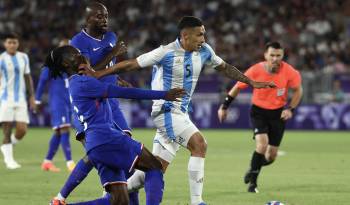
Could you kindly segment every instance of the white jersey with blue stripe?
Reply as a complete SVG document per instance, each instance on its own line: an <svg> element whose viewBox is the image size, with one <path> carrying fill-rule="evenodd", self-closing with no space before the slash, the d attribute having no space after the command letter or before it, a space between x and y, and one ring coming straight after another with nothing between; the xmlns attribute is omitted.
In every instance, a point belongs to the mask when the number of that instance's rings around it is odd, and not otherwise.
<svg viewBox="0 0 350 205"><path fill-rule="evenodd" d="M153 65L152 82L152 90L169 90L172 88L184 88L187 94L177 102L172 102L161 100L154 100L152 111L158 111L162 109L167 109L174 108L179 109L183 112L188 112L191 97L195 89L200 73L204 66L206 67L214 68L223 63L222 59L216 55L212 48L208 44L204 43L199 51L192 51L194 52L185 51L181 46L179 39L167 45L160 47L142 55L137 58L137 61L140 67L147 67Z"/></svg>
<svg viewBox="0 0 350 205"><path fill-rule="evenodd" d="M4 51L0 56L1 83L1 93L0 95L2 103L9 103L15 105L22 105L26 103L26 89L24 77L24 74L30 74L30 68L28 55L25 53L17 51L15 55L11 55Z"/></svg>

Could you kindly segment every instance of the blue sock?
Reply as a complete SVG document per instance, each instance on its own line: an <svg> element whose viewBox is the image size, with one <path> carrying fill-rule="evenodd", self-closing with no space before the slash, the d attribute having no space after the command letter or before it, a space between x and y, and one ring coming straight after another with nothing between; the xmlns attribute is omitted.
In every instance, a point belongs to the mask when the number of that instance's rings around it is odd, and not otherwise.
<svg viewBox="0 0 350 205"><path fill-rule="evenodd" d="M138 198L139 194L138 196L139 192L137 191L133 191L135 192L132 192L128 194L129 196L129 205L139 205L139 196Z"/></svg>
<svg viewBox="0 0 350 205"><path fill-rule="evenodd" d="M133 191L135 192L132 192L128 194L129 196L129 205L139 205L139 192L137 191ZM134 171L130 172L128 170L124 170L126 177L127 178L131 177L134 173Z"/></svg>
<svg viewBox="0 0 350 205"><path fill-rule="evenodd" d="M84 159L81 159L76 165L74 170L71 173L65 184L62 188L60 192L60 194L63 196L61 197L67 198L70 193L85 179L89 172L93 169L93 165L89 162L85 162Z"/></svg>
<svg viewBox="0 0 350 205"><path fill-rule="evenodd" d="M108 205L112 204L110 202L110 196L108 193L107 195L101 198L90 201L77 203L70 203L66 205Z"/></svg>
<svg viewBox="0 0 350 205"><path fill-rule="evenodd" d="M72 160L71 153L70 141L69 136L69 132L64 132L66 133L61 133L61 140L60 140L62 148L63 151L66 159L66 161L68 161Z"/></svg>
<svg viewBox="0 0 350 205"><path fill-rule="evenodd" d="M49 143L49 147L46 157L47 160L52 160L58 149L60 142L60 136L55 134L56 133L54 133L51 138Z"/></svg>
<svg viewBox="0 0 350 205"><path fill-rule="evenodd" d="M158 205L161 203L163 194L164 184L163 177L163 173L160 171L162 170L152 170L145 172L145 182L144 187L146 194L146 205Z"/></svg>

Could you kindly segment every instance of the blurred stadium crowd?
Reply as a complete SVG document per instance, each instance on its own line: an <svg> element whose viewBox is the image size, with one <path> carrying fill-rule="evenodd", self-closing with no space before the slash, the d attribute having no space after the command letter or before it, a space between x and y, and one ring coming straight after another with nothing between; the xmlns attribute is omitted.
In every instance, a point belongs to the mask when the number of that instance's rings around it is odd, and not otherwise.
<svg viewBox="0 0 350 205"><path fill-rule="evenodd" d="M127 43L129 57L134 57L175 39L177 31L176 26L178 19L185 15L194 15L203 19L207 30L207 40L222 58L235 65L243 71L249 66L262 59L263 45L270 40L278 40L285 46L287 54L287 61L302 72L305 80L306 96L312 96L315 88L323 92L328 89L335 75L350 73L350 1L336 0L287 0L283 1L271 0L256 0L252 1L234 0L211 1L207 0L113 0L103 2L109 10L110 27L119 37ZM84 20L84 5L89 2L78 0L59 0L55 1L37 0L33 1L25 0L0 0L0 32L14 31L21 35L21 49L29 54L31 62L32 73L38 75L42 63L49 50L58 44L59 39L72 36L81 30ZM125 77L141 86L150 79L140 79L140 76L150 76L148 75L137 75L137 81L130 77ZM323 82L324 86L312 85L320 80ZM222 82L223 79L215 77L214 81ZM349 89L344 84L345 90Z"/></svg>

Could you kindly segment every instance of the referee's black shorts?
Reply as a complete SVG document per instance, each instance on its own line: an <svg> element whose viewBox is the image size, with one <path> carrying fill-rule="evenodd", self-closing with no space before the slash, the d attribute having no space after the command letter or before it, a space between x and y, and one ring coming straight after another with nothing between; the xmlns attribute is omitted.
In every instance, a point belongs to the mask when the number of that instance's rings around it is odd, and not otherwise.
<svg viewBox="0 0 350 205"><path fill-rule="evenodd" d="M281 119L281 114L283 110L283 107L278 109L270 110L261 108L255 105L252 105L250 116L254 134L254 140L256 134L267 134L268 136L269 141L269 145L275 146L279 146L282 140L285 128L285 121Z"/></svg>

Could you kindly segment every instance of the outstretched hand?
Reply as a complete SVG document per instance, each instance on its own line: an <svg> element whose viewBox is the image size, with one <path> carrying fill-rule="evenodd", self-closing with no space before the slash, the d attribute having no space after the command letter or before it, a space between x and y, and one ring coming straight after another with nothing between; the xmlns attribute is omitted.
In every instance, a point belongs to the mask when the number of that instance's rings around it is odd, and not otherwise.
<svg viewBox="0 0 350 205"><path fill-rule="evenodd" d="M252 85L253 88L259 88L257 89L262 88L274 88L277 86L272 82L262 82L252 81L251 85Z"/></svg>
<svg viewBox="0 0 350 205"><path fill-rule="evenodd" d="M114 56L119 56L127 53L127 48L124 42L123 41L119 41L117 45L112 48L112 52L114 53Z"/></svg>
<svg viewBox="0 0 350 205"><path fill-rule="evenodd" d="M187 93L186 92L184 89L180 88L172 88L174 89L169 89L171 90L167 91L166 97L165 95L165 100L170 101L180 101L176 98L180 98Z"/></svg>

